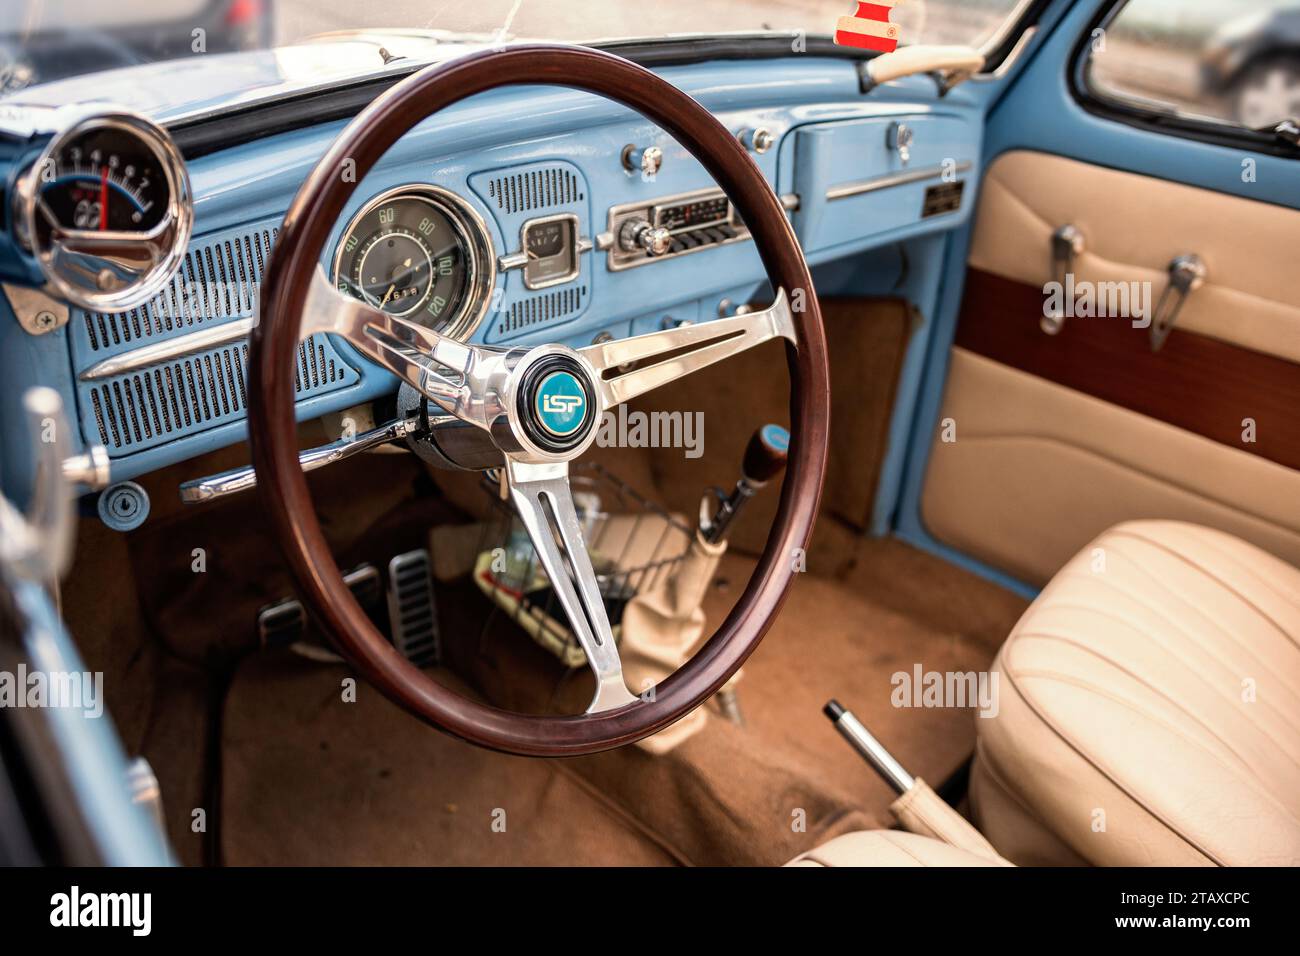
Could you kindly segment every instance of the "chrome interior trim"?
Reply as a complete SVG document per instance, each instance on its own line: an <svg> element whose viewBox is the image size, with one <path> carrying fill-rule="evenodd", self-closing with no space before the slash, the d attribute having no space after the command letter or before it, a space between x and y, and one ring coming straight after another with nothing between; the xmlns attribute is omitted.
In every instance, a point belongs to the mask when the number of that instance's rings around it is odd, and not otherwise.
<svg viewBox="0 0 1300 956"><path fill-rule="evenodd" d="M524 268L530 262L526 246L526 237L530 228L550 222L561 221L571 221L574 240L574 264L572 269L563 275L551 278L539 283L531 283L525 276L524 285L530 291L536 291L567 283L577 279L581 273L581 256L595 247L591 239L580 235L581 222L578 216L572 213L562 213L554 215L533 218L526 221L520 227L518 251L498 257L498 269L503 272Z"/></svg>
<svg viewBox="0 0 1300 956"><path fill-rule="evenodd" d="M344 439L322 446L300 452L299 463L305 473L376 447L387 442L402 439L416 428L415 420L403 420L390 423L362 433L351 439ZM180 499L188 504L211 500L254 488L258 482L255 471L250 465L180 484Z"/></svg>
<svg viewBox="0 0 1300 956"><path fill-rule="evenodd" d="M393 372L445 412L488 431L506 411L502 392L510 370L507 350L486 346L473 346L381 310L361 300L337 290L319 265L313 273L299 328L299 340L320 332L342 335L364 355Z"/></svg>
<svg viewBox="0 0 1300 956"><path fill-rule="evenodd" d="M598 372L597 382L604 408L612 408L641 394L777 337L796 342L792 310L784 289L779 289L774 303L765 310L744 313L697 324L677 326L662 331L595 344L577 350Z"/></svg>
<svg viewBox="0 0 1300 956"><path fill-rule="evenodd" d="M595 678L595 692L586 713L597 713L635 704L640 700L627 689L618 648L594 571L570 489L568 462L533 464L508 459L509 493L568 620L572 631L584 651Z"/></svg>
<svg viewBox="0 0 1300 956"><path fill-rule="evenodd" d="M79 378L85 382L115 376L238 341L247 337L256 323L253 317L238 319L130 350L100 361L81 372Z"/></svg>
<svg viewBox="0 0 1300 956"><path fill-rule="evenodd" d="M194 215L191 188L184 159L168 132L141 114L117 107L102 107L79 118L54 134L36 161L18 179L15 185L15 230L21 242L29 247L45 276L49 293L91 312L122 312L144 305L168 283L181 264L192 234ZM41 171L51 168L66 143L87 131L111 127L130 133L144 143L154 154L169 184L168 212L150 232L73 230L56 223L40 198ZM73 281L74 274L87 272L85 263L97 260L111 264L114 271L132 274L132 282L106 291L87 289ZM38 247L37 215L43 215L50 225L49 246ZM73 256L86 260L75 267L69 264Z"/></svg>
<svg viewBox="0 0 1300 956"><path fill-rule="evenodd" d="M735 207L723 191L715 186L684 193L653 198L649 200L624 203L610 207L607 216L608 231L597 237L597 247L607 250L606 264L609 271L620 271L728 245L751 240L749 229L737 217ZM719 223L736 230L736 236L721 241L655 256L646 256L621 250L616 239L625 222L643 217L651 226L659 224L659 214L667 207L720 198L728 198L728 217ZM688 226L670 231L673 236L703 228L702 226ZM605 246L605 236L610 238Z"/></svg>
<svg viewBox="0 0 1300 956"><path fill-rule="evenodd" d="M31 440L33 485L25 511L21 511L0 493L0 562L10 565L20 577L40 583L54 590L58 581L70 566L75 544L77 516L72 491L62 469L71 449L71 429L64 414L62 398L58 391L47 386L35 386L22 393L22 410ZM46 434L51 440L40 440Z"/></svg>
<svg viewBox="0 0 1300 956"><path fill-rule="evenodd" d="M849 711L844 711L835 721L835 727L850 744L898 794L909 792L915 784L915 780L879 740Z"/></svg>
<svg viewBox="0 0 1300 956"><path fill-rule="evenodd" d="M901 171L829 188L825 195L826 201L835 201L881 190L933 179L941 179L946 170L942 164L913 170ZM969 160L958 162L954 168L955 173L969 172L973 165Z"/></svg>

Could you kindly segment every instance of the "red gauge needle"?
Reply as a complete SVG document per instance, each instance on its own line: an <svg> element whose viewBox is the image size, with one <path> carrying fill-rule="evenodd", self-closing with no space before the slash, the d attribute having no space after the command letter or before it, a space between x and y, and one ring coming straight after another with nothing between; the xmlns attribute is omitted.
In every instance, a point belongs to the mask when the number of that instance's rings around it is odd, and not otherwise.
<svg viewBox="0 0 1300 956"><path fill-rule="evenodd" d="M100 209L99 230L103 231L107 229L108 200L108 170L106 166L102 171L100 189Z"/></svg>

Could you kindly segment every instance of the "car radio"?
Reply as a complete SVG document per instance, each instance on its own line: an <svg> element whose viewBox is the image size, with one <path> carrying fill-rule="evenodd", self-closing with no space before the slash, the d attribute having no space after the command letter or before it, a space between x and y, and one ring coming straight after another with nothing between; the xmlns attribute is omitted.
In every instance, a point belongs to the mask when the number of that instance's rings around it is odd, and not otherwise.
<svg viewBox="0 0 1300 956"><path fill-rule="evenodd" d="M630 203L611 207L608 216L608 232L601 238L608 255L607 264L612 272L748 239L749 231L737 215L729 199L721 190L714 188L662 198L654 202Z"/></svg>

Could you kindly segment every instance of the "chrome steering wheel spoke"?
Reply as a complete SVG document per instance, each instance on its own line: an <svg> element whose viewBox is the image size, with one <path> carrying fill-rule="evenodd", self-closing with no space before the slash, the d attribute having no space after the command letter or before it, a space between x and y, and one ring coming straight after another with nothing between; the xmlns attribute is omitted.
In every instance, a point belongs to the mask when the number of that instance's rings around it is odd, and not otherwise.
<svg viewBox="0 0 1300 956"><path fill-rule="evenodd" d="M509 459L507 463L510 495L575 635L584 651L596 680L596 691L586 713L591 714L620 708L639 701L626 687L620 658L570 490L567 462L536 464Z"/></svg>
<svg viewBox="0 0 1300 956"><path fill-rule="evenodd" d="M577 351L596 368L603 407L610 408L696 371L778 337L796 342L792 312L784 289L778 289L774 304L763 310L589 346ZM633 365L625 372L619 369Z"/></svg>
<svg viewBox="0 0 1300 956"><path fill-rule="evenodd" d="M340 335L369 358L388 369L443 410L461 420L487 430L505 413L504 393L510 370L506 360L507 350L464 344L338 291L318 266L313 276L304 309L299 336L300 340L320 332Z"/></svg>

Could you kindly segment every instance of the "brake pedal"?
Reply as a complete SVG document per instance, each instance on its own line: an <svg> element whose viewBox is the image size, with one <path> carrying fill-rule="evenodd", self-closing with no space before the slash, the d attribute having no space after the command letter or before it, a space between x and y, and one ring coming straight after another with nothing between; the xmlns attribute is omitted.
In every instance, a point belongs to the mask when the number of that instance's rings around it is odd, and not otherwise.
<svg viewBox="0 0 1300 956"><path fill-rule="evenodd" d="M313 627L309 629L309 619L300 601L295 598L287 598L261 608L257 618L257 631L261 645L266 648L288 647L297 651L302 647L309 647L333 655L318 638ZM378 570L369 563L360 565L342 577L362 608L373 618L381 603L382 589ZM318 653L307 655L315 657Z"/></svg>

